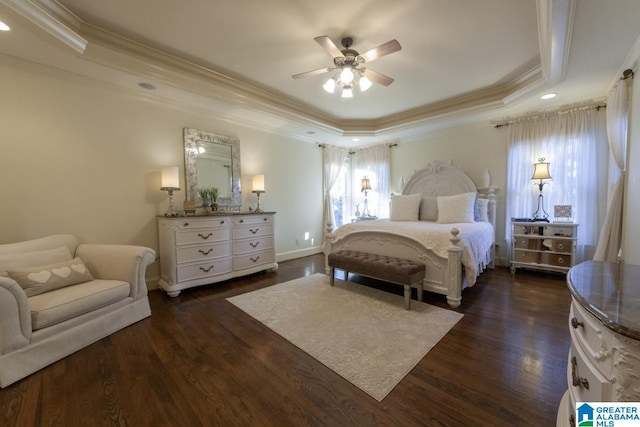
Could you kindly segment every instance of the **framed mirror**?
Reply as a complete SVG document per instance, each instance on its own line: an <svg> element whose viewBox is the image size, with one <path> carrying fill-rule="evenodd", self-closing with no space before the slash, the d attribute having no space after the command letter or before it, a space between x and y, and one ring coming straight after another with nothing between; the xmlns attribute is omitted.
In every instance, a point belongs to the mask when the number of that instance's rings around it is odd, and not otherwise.
<svg viewBox="0 0 640 427"><path fill-rule="evenodd" d="M202 200L199 195L199 190L204 188L217 187L219 191L218 202L219 207L240 208L242 202L241 197L241 180L240 147L239 139L184 127L185 170L186 180L186 199L195 201L197 206L202 206Z"/></svg>

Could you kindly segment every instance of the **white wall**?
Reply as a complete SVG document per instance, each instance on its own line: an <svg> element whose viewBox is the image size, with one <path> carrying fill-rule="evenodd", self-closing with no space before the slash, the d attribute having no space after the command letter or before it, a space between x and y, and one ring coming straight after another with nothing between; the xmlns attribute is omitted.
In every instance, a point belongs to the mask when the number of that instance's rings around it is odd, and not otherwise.
<svg viewBox="0 0 640 427"><path fill-rule="evenodd" d="M508 144L506 127L497 128L486 122L455 127L438 131L411 142L402 142L391 150L391 189L396 193L400 191L401 176L407 181L412 174L434 160L442 161L451 160L453 166L459 167L467 173L477 186L482 185L482 176L485 168L489 169L491 177L491 185L499 187L496 193L496 242L499 247L498 257L502 258L501 263L506 265L507 247L504 241L505 231L505 205Z"/></svg>
<svg viewBox="0 0 640 427"><path fill-rule="evenodd" d="M250 175L264 172L267 192L262 195L262 209L276 211L276 251L279 261L319 251L322 233L321 150L315 145L225 122L204 111L198 111L151 97L146 93L127 90L0 55L1 96L0 109L0 170L2 181L0 192L0 243L14 242L56 233L73 233L83 242L121 243L143 245L158 250L156 215L165 213L168 205L167 193L160 191L160 171L163 166L178 165L184 180L183 127L190 127L240 138L241 147L242 176L244 211L251 203L255 208L255 196L250 191ZM157 261L147 273L151 281L159 276ZM173 197L179 207L185 195L182 190ZM306 232L314 239L303 240Z"/></svg>

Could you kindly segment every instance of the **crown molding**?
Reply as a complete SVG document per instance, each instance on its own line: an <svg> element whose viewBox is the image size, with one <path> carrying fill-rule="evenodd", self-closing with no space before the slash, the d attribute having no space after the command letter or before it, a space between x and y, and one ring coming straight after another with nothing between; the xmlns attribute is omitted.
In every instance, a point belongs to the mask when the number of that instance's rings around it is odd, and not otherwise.
<svg viewBox="0 0 640 427"><path fill-rule="evenodd" d="M311 129L332 137L365 136L383 136L399 132L411 133L426 132L434 127L465 122L505 106L515 103L534 92L561 81L564 77L569 54L570 38L575 9L575 0L537 0L541 64L510 80L442 101L376 119L343 120L267 87L232 75L209 64L198 63L196 59L184 58L105 30L81 20L54 0L0 0L0 3L15 8L35 26L79 55L82 59L136 76L142 80L150 79L168 86L252 111L274 119L291 123L287 130L300 129L301 134ZM231 108L226 114L231 118L234 114ZM240 114L238 121L244 120Z"/></svg>
<svg viewBox="0 0 640 427"><path fill-rule="evenodd" d="M30 1L18 0L0 0L0 4L6 6L13 14L18 19L30 29L42 34L55 41L59 46L75 55L81 55L84 51L88 42L73 29L55 17L50 11L48 6L42 7L38 4Z"/></svg>

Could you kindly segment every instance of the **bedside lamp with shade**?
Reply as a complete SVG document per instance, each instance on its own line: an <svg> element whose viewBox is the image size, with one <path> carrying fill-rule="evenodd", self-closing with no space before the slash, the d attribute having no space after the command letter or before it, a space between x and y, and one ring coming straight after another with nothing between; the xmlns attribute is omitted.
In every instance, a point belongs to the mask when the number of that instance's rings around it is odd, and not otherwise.
<svg viewBox="0 0 640 427"><path fill-rule="evenodd" d="M543 189L544 185L548 183L544 180L552 180L549 170L550 162L545 162L545 158L539 158L537 163L534 164L534 171L531 180L534 181L534 185L537 185L539 190L537 210L533 214L533 221L540 221L549 222L548 217L548 213L544 210ZM535 182L537 180L540 182Z"/></svg>
<svg viewBox="0 0 640 427"><path fill-rule="evenodd" d="M169 206L165 216L177 216L177 212L175 212L173 202L173 191L180 191L179 182L179 169L176 165L162 168L161 177L161 191L168 191L169 201Z"/></svg>
<svg viewBox="0 0 640 427"><path fill-rule="evenodd" d="M365 196L364 200L363 209L362 213L361 218L370 218L372 217L369 211L368 206L367 193L372 190L371 184L369 178L365 176L365 177L362 178L361 183L361 192L364 192Z"/></svg>
<svg viewBox="0 0 640 427"><path fill-rule="evenodd" d="M265 183L263 174L253 175L252 182L252 192L257 194L257 206L254 212L261 213L265 212L261 209L260 200L260 194L265 192Z"/></svg>

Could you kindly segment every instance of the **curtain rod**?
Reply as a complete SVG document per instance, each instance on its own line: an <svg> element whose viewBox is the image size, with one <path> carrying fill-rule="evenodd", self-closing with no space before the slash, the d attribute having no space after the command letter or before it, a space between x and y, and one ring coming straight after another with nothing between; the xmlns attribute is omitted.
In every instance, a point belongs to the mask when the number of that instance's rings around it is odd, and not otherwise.
<svg viewBox="0 0 640 427"><path fill-rule="evenodd" d="M586 110L591 109L595 109L598 111L603 108L606 108L606 104L599 105L593 105L580 107L570 108L562 110L553 111L537 113L522 116L511 119L503 123L494 124L494 128L499 128L508 126L518 120L525 119L534 118L542 115L551 114L560 114L572 111Z"/></svg>

